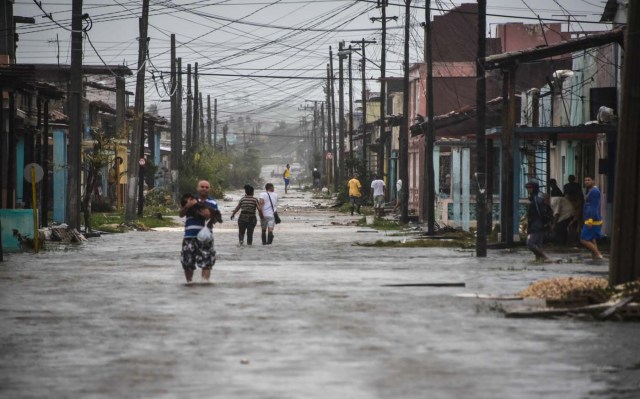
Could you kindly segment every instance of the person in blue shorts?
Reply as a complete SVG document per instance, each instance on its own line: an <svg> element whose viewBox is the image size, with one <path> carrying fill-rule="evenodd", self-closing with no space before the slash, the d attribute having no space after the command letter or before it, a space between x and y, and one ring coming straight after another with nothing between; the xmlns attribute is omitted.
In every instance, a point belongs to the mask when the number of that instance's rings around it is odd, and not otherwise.
<svg viewBox="0 0 640 399"><path fill-rule="evenodd" d="M213 239L204 241L199 240L197 236L201 229L206 227L211 230L215 222L222 222L220 213L216 202L213 198L209 196L210 184L207 180L201 180L198 184L198 197L188 194L182 196L181 207L179 213L180 217L186 217L185 224L185 230L183 238L181 256L181 262L185 275L188 284L192 282L194 272L197 267L202 269L202 280L209 283L212 266L215 264L215 257L216 253L214 249Z"/></svg>
<svg viewBox="0 0 640 399"><path fill-rule="evenodd" d="M591 176L584 177L584 184L587 191L584 202L583 209L583 218L584 224L580 236L581 243L591 252L594 259L602 259L603 257L598 248L596 240L602 238L602 233L601 229L603 223L600 210L601 198L601 193Z"/></svg>
<svg viewBox="0 0 640 399"><path fill-rule="evenodd" d="M291 165L287 164L285 169L283 173L283 177L285 188L285 195L288 191L288 187L290 183L291 175L291 171L290 166Z"/></svg>

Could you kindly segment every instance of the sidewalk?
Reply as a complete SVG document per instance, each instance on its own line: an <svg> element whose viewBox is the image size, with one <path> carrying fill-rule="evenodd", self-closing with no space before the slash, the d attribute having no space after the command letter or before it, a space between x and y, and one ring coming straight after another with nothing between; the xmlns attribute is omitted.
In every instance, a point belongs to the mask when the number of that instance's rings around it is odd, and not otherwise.
<svg viewBox="0 0 640 399"><path fill-rule="evenodd" d="M466 293L514 294L535 280L562 275L606 275L607 263L534 264L528 250L490 250L488 258L475 258L473 251L438 248L364 248L353 243L400 239L391 232L376 232L369 228L334 225L330 222L356 219L312 206L309 194L294 190L280 198L283 223L276 227L274 245L237 246L237 223L228 219L240 193L231 194L233 201L220 201L224 223L213 230L219 258L212 274L213 283L186 286L179 261L182 228L108 235L70 251L12 255L0 266L0 342L0 396L19 397L287 398L534 398L545 396L569 398L636 397L640 340L636 324L582 322L578 320L505 319L495 302L456 297ZM391 283L464 282L467 287L385 287ZM253 239L260 242L258 230Z"/></svg>

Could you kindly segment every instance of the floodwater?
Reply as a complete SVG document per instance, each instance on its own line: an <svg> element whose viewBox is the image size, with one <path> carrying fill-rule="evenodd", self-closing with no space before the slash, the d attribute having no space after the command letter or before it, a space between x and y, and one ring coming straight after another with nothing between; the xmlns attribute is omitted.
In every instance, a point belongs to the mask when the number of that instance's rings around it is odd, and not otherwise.
<svg viewBox="0 0 640 399"><path fill-rule="evenodd" d="M449 249L399 249L360 247L353 243L403 238L365 228L334 225L354 218L312 208L309 194L293 190L280 200L283 223L277 226L273 246L237 246L236 222L228 219L240 193L232 195L233 201L221 202L225 222L214 229L218 261L212 274L213 284L185 285L179 262L181 228L101 236L80 246L34 254L7 255L0 265L0 398L138 397L153 398L550 398L640 398L640 324L634 323L596 322L572 319L505 319L495 301L461 298L458 293L513 294L539 279L564 275L606 275L607 265L582 262L548 265L535 264L527 251L490 251L486 259L475 258L473 252ZM464 282L467 287L388 287L384 284ZM253 241L261 243L258 231Z"/></svg>

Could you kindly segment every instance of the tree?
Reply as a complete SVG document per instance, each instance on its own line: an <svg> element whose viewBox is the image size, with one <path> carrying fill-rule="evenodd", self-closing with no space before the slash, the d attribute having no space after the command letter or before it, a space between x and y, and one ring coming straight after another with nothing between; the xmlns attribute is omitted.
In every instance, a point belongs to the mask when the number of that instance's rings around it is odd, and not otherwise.
<svg viewBox="0 0 640 399"><path fill-rule="evenodd" d="M92 129L91 134L94 144L92 150L85 153L85 157L84 164L86 175L83 195L81 204L83 212L84 218L85 231L91 232L91 205L92 199L98 186L98 179L101 175L101 170L109 164L112 153L110 150L114 144L114 139L105 136L104 132Z"/></svg>

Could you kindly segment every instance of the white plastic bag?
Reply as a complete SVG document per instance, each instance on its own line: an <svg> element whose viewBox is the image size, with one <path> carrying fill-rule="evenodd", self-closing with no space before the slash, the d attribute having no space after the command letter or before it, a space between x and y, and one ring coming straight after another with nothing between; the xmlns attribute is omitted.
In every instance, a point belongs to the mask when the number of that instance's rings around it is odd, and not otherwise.
<svg viewBox="0 0 640 399"><path fill-rule="evenodd" d="M206 226L201 229L197 235L197 239L202 242L205 242L212 241L213 237L211 232L208 227L207 228Z"/></svg>

